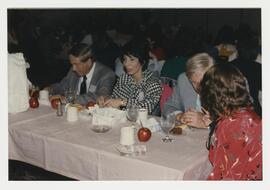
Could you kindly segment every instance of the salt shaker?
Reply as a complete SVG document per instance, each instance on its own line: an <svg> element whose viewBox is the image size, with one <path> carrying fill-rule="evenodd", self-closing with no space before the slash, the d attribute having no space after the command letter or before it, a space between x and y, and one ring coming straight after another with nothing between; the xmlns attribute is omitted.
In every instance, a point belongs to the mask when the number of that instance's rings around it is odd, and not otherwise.
<svg viewBox="0 0 270 190"><path fill-rule="evenodd" d="M57 107L57 113L56 111L57 116L62 116L63 114L61 102L58 102Z"/></svg>

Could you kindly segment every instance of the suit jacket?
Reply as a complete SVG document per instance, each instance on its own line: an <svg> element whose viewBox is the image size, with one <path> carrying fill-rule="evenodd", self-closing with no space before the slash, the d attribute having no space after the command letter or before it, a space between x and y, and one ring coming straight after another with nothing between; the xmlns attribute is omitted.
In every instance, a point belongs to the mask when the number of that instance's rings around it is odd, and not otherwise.
<svg viewBox="0 0 270 190"><path fill-rule="evenodd" d="M105 96L111 95L113 87L115 83L115 75L113 71L106 66L98 62L96 62L95 70L94 70L92 78L88 88L88 92L86 94L78 95L76 101L76 103L78 103L82 105L86 105L89 101L93 101L96 102L97 98L102 95ZM80 76L74 71L71 68L66 76L58 83L52 85L50 93L54 95L55 94L59 94L64 95L65 91L69 89L75 91L76 93L79 85L80 85L79 82Z"/></svg>
<svg viewBox="0 0 270 190"><path fill-rule="evenodd" d="M258 95L259 91L262 90L262 67L260 63L253 61L252 61L238 58L231 62L231 63L237 67L247 79L249 81L248 82L250 93L253 99L253 103L255 111L260 115L258 116L262 116L262 111L261 106L259 102Z"/></svg>
<svg viewBox="0 0 270 190"><path fill-rule="evenodd" d="M196 106L197 94L194 89L191 83L188 79L185 72L178 76L177 83L176 87L172 94L168 99L164 105L163 109L163 113L167 115L174 111L179 111L184 112L188 110L190 108L195 108Z"/></svg>

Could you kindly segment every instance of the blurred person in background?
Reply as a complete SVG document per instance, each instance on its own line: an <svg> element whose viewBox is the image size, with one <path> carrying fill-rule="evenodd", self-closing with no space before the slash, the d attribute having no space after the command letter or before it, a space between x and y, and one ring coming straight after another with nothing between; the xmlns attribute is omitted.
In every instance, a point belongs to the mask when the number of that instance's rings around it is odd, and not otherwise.
<svg viewBox="0 0 270 190"><path fill-rule="evenodd" d="M125 73L121 75L118 79L113 91L111 98L106 100L101 100L100 104L104 106L119 108L121 106L127 107L131 105L135 105L139 108L143 108L147 109L149 114L151 114L155 108L159 105L159 101L162 90L159 80L154 77L152 72L146 69L149 57L149 45L147 41L143 39L134 39L125 46L123 50L122 58L122 62L124 67Z"/></svg>

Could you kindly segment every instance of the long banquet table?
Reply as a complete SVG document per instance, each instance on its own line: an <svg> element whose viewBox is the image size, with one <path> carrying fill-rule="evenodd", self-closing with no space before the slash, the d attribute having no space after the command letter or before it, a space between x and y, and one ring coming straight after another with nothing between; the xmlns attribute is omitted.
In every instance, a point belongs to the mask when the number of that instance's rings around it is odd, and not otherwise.
<svg viewBox="0 0 270 190"><path fill-rule="evenodd" d="M49 107L41 105L39 108L33 109L17 114L9 114L9 159L17 160L32 164L50 171L72 178L80 180L201 180L205 179L211 168L208 159L208 152L205 147L205 141L208 134L207 130L201 129L197 129L190 131L185 135L173 136L175 142L169 143L165 143L160 139L165 135L160 132L154 132L150 140L145 143L136 143L146 145L147 151L146 155L134 156L121 156L115 147L119 144L120 134L120 128L130 123L124 123L114 127L106 133L101 134L93 132L90 128L91 122L82 118L75 122L68 122L65 115L61 117L57 117L55 111Z"/></svg>

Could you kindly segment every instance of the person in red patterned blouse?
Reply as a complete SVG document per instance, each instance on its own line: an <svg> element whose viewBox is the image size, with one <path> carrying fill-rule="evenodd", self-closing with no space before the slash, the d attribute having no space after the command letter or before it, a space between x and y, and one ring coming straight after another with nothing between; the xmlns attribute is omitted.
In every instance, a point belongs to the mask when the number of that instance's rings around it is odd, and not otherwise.
<svg viewBox="0 0 270 190"><path fill-rule="evenodd" d="M252 100L250 96L247 81L241 72L235 67L229 63L225 63L223 64L217 64L211 67L204 76L200 86L200 94L202 106L209 112L211 119L215 122L210 125L210 132L207 147L209 150L209 159L212 164L213 168L207 180L262 180L262 125L261 118L253 111L252 104Z"/></svg>

